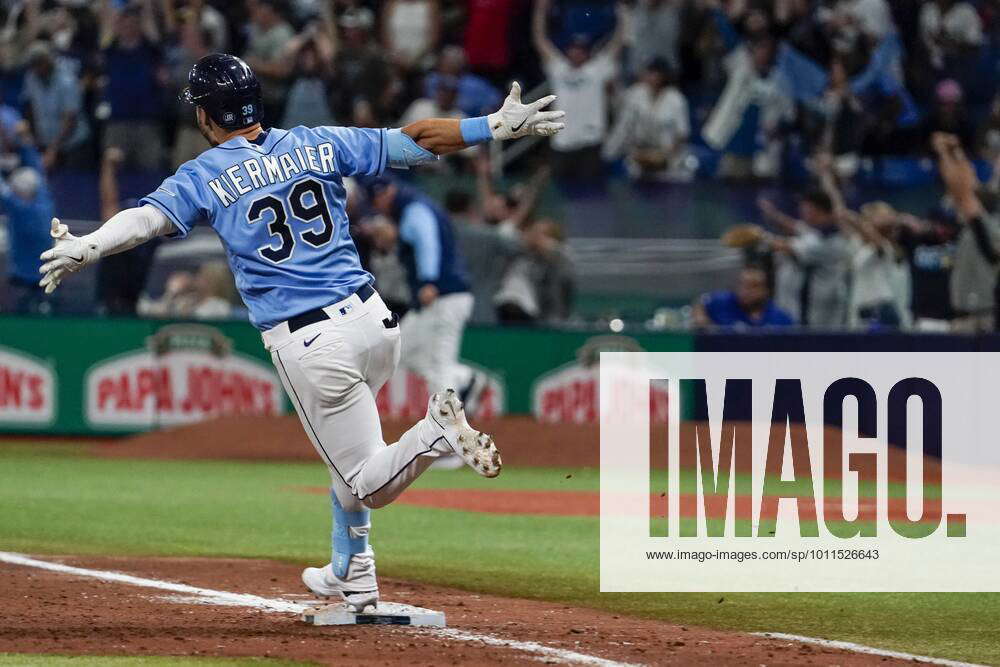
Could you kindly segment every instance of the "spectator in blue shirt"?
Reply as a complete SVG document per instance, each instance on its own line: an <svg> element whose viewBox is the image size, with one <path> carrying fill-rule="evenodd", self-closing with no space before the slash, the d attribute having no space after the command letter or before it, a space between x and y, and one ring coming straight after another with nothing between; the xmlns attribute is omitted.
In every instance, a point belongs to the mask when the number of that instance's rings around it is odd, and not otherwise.
<svg viewBox="0 0 1000 667"><path fill-rule="evenodd" d="M755 266L746 266L741 270L735 291L719 291L706 294L696 301L693 307L693 320L696 327L703 328L747 328L789 326L794 324L792 318L771 301L771 292L766 271L762 268Z"/></svg>
<svg viewBox="0 0 1000 667"><path fill-rule="evenodd" d="M29 146L22 146L19 150L21 166L14 170L7 180L0 179L0 206L7 217L7 227L9 243L8 276L10 291L9 308L19 313L36 313L44 310L45 298L44 290L38 286L40 261L40 254L51 247L52 241L49 234L51 220L54 215L54 203L45 179L40 156L37 150Z"/></svg>
<svg viewBox="0 0 1000 667"><path fill-rule="evenodd" d="M162 166L164 149L161 124L161 111L165 105L161 92L169 77L163 65L158 41L159 37L154 21L149 17L149 0L137 5L129 5L107 20L113 22L112 41L101 51L107 83L105 97L109 107L109 116L104 136L104 149L115 147L125 152L126 164L154 171Z"/></svg>
<svg viewBox="0 0 1000 667"><path fill-rule="evenodd" d="M88 136L88 129L82 113L82 100L80 87L76 77L67 64L57 59L50 44L38 41L29 48L26 60L29 64L22 92L25 109L30 119L34 137L43 152L43 162L46 170L69 158L80 159L79 151L75 151Z"/></svg>

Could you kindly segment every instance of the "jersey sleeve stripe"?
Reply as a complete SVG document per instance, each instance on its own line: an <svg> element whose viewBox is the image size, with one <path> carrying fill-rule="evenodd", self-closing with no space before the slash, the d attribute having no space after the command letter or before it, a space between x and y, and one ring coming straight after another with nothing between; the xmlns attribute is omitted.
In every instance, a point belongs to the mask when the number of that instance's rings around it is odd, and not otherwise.
<svg viewBox="0 0 1000 667"><path fill-rule="evenodd" d="M386 144L386 136L387 130L383 127L379 132L380 145L379 150L380 151L379 158L379 168L376 175L380 175L384 173L386 167L386 163L388 151Z"/></svg>

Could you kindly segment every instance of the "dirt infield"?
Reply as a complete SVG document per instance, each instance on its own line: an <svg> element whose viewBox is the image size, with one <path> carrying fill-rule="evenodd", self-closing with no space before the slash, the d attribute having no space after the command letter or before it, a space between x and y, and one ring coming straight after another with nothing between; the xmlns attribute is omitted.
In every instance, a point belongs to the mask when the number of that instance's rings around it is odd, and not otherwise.
<svg viewBox="0 0 1000 667"><path fill-rule="evenodd" d="M583 663L578 654L592 658L590 664L670 664L835 665L895 664L903 661L754 636L673 625L551 603L509 599L383 579L383 598L445 611L452 636L431 629L382 626L314 627L300 623L295 615L182 597L165 591L0 562L0 589L5 592L4 622L0 624L0 652L118 655L226 656L237 657L264 656L351 665L538 664L538 660ZM304 603L297 567L262 560L46 557L48 561L247 594ZM524 643L533 642L560 653L541 654Z"/></svg>
<svg viewBox="0 0 1000 667"><path fill-rule="evenodd" d="M678 625L559 604L483 595L453 589L382 579L383 598L446 611L452 635L428 629L389 627L317 628L298 622L296 615L181 598L162 591L0 563L0 589L7 593L6 623L0 623L0 651L81 654L263 656L359 665L536 664L541 661L612 666L622 664L730 665L864 665L907 661L758 636ZM99 456L122 458L319 461L295 417L225 419L92 445L91 451ZM121 571L145 577L304 603L298 567L267 561L211 559L66 557L58 560L83 567ZM600 462L597 425L546 425L525 417L510 417L476 424L494 434L509 466L594 467ZM596 492L496 491L485 493L410 489L399 501L422 506L508 514L595 515L600 504ZM383 423L386 441L393 441L409 424ZM308 488L288 488L289 493L316 491Z"/></svg>

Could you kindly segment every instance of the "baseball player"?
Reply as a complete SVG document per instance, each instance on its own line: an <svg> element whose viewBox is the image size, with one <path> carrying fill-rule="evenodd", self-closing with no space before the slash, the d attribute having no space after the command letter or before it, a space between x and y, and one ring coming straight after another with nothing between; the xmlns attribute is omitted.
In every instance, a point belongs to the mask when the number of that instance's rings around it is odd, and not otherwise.
<svg viewBox="0 0 1000 667"><path fill-rule="evenodd" d="M456 389L468 409L467 395L474 371L459 361L463 330L471 314L474 300L470 288L467 268L456 242L452 224L446 212L431 199L412 186L383 177L372 180L368 185L374 207L398 227L399 253L412 293L413 306L401 320L403 338L401 364L424 378L431 393L451 387Z"/></svg>
<svg viewBox="0 0 1000 667"><path fill-rule="evenodd" d="M378 602L373 552L368 543L371 509L389 504L437 458L455 453L482 476L493 477L500 473L501 460L491 437L471 429L453 389L433 394L426 415L391 447L384 444L374 395L393 372L401 353L398 321L372 287L372 277L363 270L348 230L343 177L381 174L386 167L407 169L472 145L530 135L551 136L564 128L562 111L545 111L553 96L523 104L516 82L500 110L488 116L464 120L426 119L396 130L334 127L266 129L261 126L261 88L252 70L238 57L213 53L194 64L182 98L194 105L198 126L212 148L182 166L135 207L118 212L96 231L78 239L57 219L52 220L53 247L42 254L41 285L51 293L65 276L107 256L160 236L185 237L199 220L206 220L222 239L237 286L310 439L331 471L333 516L332 559L327 566L304 569L302 580L315 595L341 597L356 611Z"/></svg>
<svg viewBox="0 0 1000 667"><path fill-rule="evenodd" d="M451 221L443 209L413 186L380 176L367 183L374 208L398 228L398 253L405 270L411 293L411 307L402 318L400 325L402 340L400 365L421 376L430 394L450 388L455 389L468 415L475 415L474 387L478 374L459 360L463 332L472 311L474 300L470 290L466 266L457 246ZM434 467L440 469L456 469L465 465L458 456L448 456L436 460Z"/></svg>

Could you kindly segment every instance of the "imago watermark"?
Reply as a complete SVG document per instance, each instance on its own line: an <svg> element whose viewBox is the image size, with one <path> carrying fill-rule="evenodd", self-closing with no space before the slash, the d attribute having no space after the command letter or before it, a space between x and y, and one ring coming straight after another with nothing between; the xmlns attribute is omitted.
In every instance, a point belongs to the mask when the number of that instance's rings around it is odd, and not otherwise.
<svg viewBox="0 0 1000 667"><path fill-rule="evenodd" d="M1000 591L1000 353L670 353L614 352L600 355L601 497L601 591Z"/></svg>

